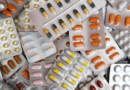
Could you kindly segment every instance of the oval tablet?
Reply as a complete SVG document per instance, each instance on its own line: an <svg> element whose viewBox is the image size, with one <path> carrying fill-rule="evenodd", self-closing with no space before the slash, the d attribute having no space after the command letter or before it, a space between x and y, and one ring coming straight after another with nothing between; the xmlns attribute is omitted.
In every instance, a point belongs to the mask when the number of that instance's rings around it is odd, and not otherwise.
<svg viewBox="0 0 130 90"><path fill-rule="evenodd" d="M91 17L89 20L90 23L99 23L99 17Z"/></svg>
<svg viewBox="0 0 130 90"><path fill-rule="evenodd" d="M90 90L96 90L95 86L91 85L90 88Z"/></svg>
<svg viewBox="0 0 130 90"><path fill-rule="evenodd" d="M5 65L4 64L1 68L4 73L5 74L9 74L10 71L9 70L7 66Z"/></svg>
<svg viewBox="0 0 130 90"><path fill-rule="evenodd" d="M109 48L106 52L108 53L106 54L109 54L113 53L116 49L115 47L114 47Z"/></svg>
<svg viewBox="0 0 130 90"><path fill-rule="evenodd" d="M74 44L74 47L84 47L84 43L82 42L74 42L73 46Z"/></svg>
<svg viewBox="0 0 130 90"><path fill-rule="evenodd" d="M7 5L8 9L12 12L16 12L16 9L12 4L8 3Z"/></svg>
<svg viewBox="0 0 130 90"><path fill-rule="evenodd" d="M121 15L117 15L115 21L115 22L117 25L121 23Z"/></svg>
<svg viewBox="0 0 130 90"><path fill-rule="evenodd" d="M74 32L75 31L82 30L83 28L83 26L81 25L77 25L73 27Z"/></svg>
<svg viewBox="0 0 130 90"><path fill-rule="evenodd" d="M89 55L95 52L95 50L89 50L85 52L87 53L85 54Z"/></svg>
<svg viewBox="0 0 130 90"><path fill-rule="evenodd" d="M110 42L110 38L106 38L106 40L105 38L106 44Z"/></svg>
<svg viewBox="0 0 130 90"><path fill-rule="evenodd" d="M105 62L102 61L97 64L95 66L96 69L100 69L104 67L105 66Z"/></svg>
<svg viewBox="0 0 130 90"><path fill-rule="evenodd" d="M110 56L111 61L112 60L116 59L119 55L119 54L120 53L116 52Z"/></svg>
<svg viewBox="0 0 130 90"><path fill-rule="evenodd" d="M27 71L23 71L22 74L22 75L27 79L31 78L29 77L29 73Z"/></svg>
<svg viewBox="0 0 130 90"><path fill-rule="evenodd" d="M115 21L115 13L114 15L113 13L109 15L109 23L113 24Z"/></svg>
<svg viewBox="0 0 130 90"><path fill-rule="evenodd" d="M35 77L41 77L42 75L42 73L40 72L36 72L32 73L32 76Z"/></svg>
<svg viewBox="0 0 130 90"><path fill-rule="evenodd" d="M34 80L33 83L35 85L42 85L43 83L44 82L40 79L38 80Z"/></svg>
<svg viewBox="0 0 130 90"><path fill-rule="evenodd" d="M3 10L2 13L8 17L11 17L12 15L12 13L11 12L7 10Z"/></svg>
<svg viewBox="0 0 130 90"><path fill-rule="evenodd" d="M14 60L15 60L17 64L21 64L22 62L22 61L18 55L16 56L14 56Z"/></svg>
<svg viewBox="0 0 130 90"><path fill-rule="evenodd" d="M99 34L92 34L91 37L91 39L95 40L96 39L100 39L101 37L101 35Z"/></svg>
<svg viewBox="0 0 130 90"><path fill-rule="evenodd" d="M11 60L9 60L8 62L8 66L9 65L11 69L15 69L16 66L15 65L13 61Z"/></svg>
<svg viewBox="0 0 130 90"><path fill-rule="evenodd" d="M97 56L92 59L92 63L94 63L94 64L100 61L101 59L101 57L99 56Z"/></svg>
<svg viewBox="0 0 130 90"><path fill-rule="evenodd" d="M97 41L93 41L92 40L91 45L95 47L101 46L102 42L99 40L95 40Z"/></svg>
<svg viewBox="0 0 130 90"><path fill-rule="evenodd" d="M100 28L100 24L90 24L90 28L93 30L98 30Z"/></svg>
<svg viewBox="0 0 130 90"><path fill-rule="evenodd" d="M75 35L73 38L73 40L77 41L78 40L83 41L84 39L85 38L81 35Z"/></svg>
<svg viewBox="0 0 130 90"><path fill-rule="evenodd" d="M130 26L130 17L126 17L125 20L125 25L126 27Z"/></svg>
<svg viewBox="0 0 130 90"><path fill-rule="evenodd" d="M32 65L31 69L36 70L41 69L41 65Z"/></svg>
<svg viewBox="0 0 130 90"><path fill-rule="evenodd" d="M103 83L99 80L98 79L96 83L98 87L103 88Z"/></svg>

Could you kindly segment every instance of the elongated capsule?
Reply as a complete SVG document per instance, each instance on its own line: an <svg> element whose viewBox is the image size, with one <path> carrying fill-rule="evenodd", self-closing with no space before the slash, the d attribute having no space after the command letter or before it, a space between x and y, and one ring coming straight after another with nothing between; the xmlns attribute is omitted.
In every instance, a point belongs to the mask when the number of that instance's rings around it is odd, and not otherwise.
<svg viewBox="0 0 130 90"><path fill-rule="evenodd" d="M55 34L59 34L59 30L55 24L53 24L52 26L53 30L57 33Z"/></svg>
<svg viewBox="0 0 130 90"><path fill-rule="evenodd" d="M73 76L77 78L78 79L82 78L81 77L79 74L72 70L69 72L72 76Z"/></svg>
<svg viewBox="0 0 130 90"><path fill-rule="evenodd" d="M48 15L46 11L45 12L44 8L40 8L41 13L46 17L48 17Z"/></svg>
<svg viewBox="0 0 130 90"><path fill-rule="evenodd" d="M69 50L65 50L65 53L73 58L76 58L77 55Z"/></svg>
<svg viewBox="0 0 130 90"><path fill-rule="evenodd" d="M62 8L63 6L61 2L59 1L61 0L55 0L59 7Z"/></svg>
<svg viewBox="0 0 130 90"><path fill-rule="evenodd" d="M57 83L59 83L59 79L57 79L54 75L50 74L49 77L51 80Z"/></svg>
<svg viewBox="0 0 130 90"><path fill-rule="evenodd" d="M95 4L91 1L93 0L88 0L89 5L93 8L95 8Z"/></svg>
<svg viewBox="0 0 130 90"><path fill-rule="evenodd" d="M57 65L62 69L67 71L68 69L67 65L66 67L62 62L57 62Z"/></svg>
<svg viewBox="0 0 130 90"><path fill-rule="evenodd" d="M65 75L59 70L60 69L55 68L53 70L54 73L62 77Z"/></svg>
<svg viewBox="0 0 130 90"><path fill-rule="evenodd" d="M68 84L64 83L62 83L62 87L68 90L72 90L72 88L70 88Z"/></svg>
<svg viewBox="0 0 130 90"><path fill-rule="evenodd" d="M59 22L61 26L62 26L65 30L67 26L61 18L59 21Z"/></svg>
<svg viewBox="0 0 130 90"><path fill-rule="evenodd" d="M89 63L83 59L82 58L78 58L78 61L82 64L87 67L89 66Z"/></svg>
<svg viewBox="0 0 130 90"><path fill-rule="evenodd" d="M65 56L61 56L61 59L67 63L68 64L72 64L71 58L70 60L69 58Z"/></svg>
<svg viewBox="0 0 130 90"><path fill-rule="evenodd" d="M45 34L49 37L47 38L51 38L52 36L48 29L44 29Z"/></svg>
<svg viewBox="0 0 130 90"><path fill-rule="evenodd" d="M88 14L89 12L85 5L82 5L81 7L85 14Z"/></svg>
<svg viewBox="0 0 130 90"><path fill-rule="evenodd" d="M65 0L66 3L70 3L70 0Z"/></svg>
<svg viewBox="0 0 130 90"><path fill-rule="evenodd" d="M73 85L76 85L77 84L76 81L71 78L67 76L65 79Z"/></svg>
<svg viewBox="0 0 130 90"><path fill-rule="evenodd" d="M68 14L67 13L67 18L72 25L74 22L74 21L70 15Z"/></svg>
<svg viewBox="0 0 130 90"><path fill-rule="evenodd" d="M85 69L76 64L73 66L79 71L83 73L84 71L85 73Z"/></svg>
<svg viewBox="0 0 130 90"><path fill-rule="evenodd" d="M51 4L49 3L48 2L47 6L52 13L56 12L55 11Z"/></svg>
<svg viewBox="0 0 130 90"><path fill-rule="evenodd" d="M75 9L73 11L75 15L79 18L81 18L81 16L79 12Z"/></svg>

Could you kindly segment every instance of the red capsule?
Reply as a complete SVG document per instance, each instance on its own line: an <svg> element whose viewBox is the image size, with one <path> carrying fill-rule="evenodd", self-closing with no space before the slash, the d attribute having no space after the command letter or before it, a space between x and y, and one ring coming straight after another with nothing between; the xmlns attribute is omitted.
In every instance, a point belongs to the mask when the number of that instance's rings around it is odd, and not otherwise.
<svg viewBox="0 0 130 90"><path fill-rule="evenodd" d="M25 90L23 84L22 83L18 83L16 84L19 89L20 90Z"/></svg>
<svg viewBox="0 0 130 90"><path fill-rule="evenodd" d="M90 90L96 90L95 86L90 86Z"/></svg>
<svg viewBox="0 0 130 90"><path fill-rule="evenodd" d="M98 87L103 88L103 85L101 81L97 80L97 83L96 83Z"/></svg>

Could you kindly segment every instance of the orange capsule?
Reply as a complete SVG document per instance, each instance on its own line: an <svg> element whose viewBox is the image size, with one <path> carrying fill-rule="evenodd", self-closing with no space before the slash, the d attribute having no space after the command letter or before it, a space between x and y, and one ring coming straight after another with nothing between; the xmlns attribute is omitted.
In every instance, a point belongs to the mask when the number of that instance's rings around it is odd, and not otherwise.
<svg viewBox="0 0 130 90"><path fill-rule="evenodd" d="M95 50L89 50L85 52L87 53L85 54L89 55L95 52Z"/></svg>
<svg viewBox="0 0 130 90"><path fill-rule="evenodd" d="M74 42L73 46L74 44L74 47L84 47L84 43L82 42Z"/></svg>
<svg viewBox="0 0 130 90"><path fill-rule="evenodd" d="M23 0L15 0L16 3L21 4L23 3Z"/></svg>
<svg viewBox="0 0 130 90"><path fill-rule="evenodd" d="M116 52L110 56L110 59L114 60L116 58L120 55L118 54L120 53Z"/></svg>
<svg viewBox="0 0 130 90"><path fill-rule="evenodd" d="M29 77L29 73L27 71L23 71L22 74L22 75L27 79L31 78Z"/></svg>
<svg viewBox="0 0 130 90"><path fill-rule="evenodd" d="M125 20L125 24L126 28L128 26L130 26L130 17L126 17Z"/></svg>
<svg viewBox="0 0 130 90"><path fill-rule="evenodd" d="M8 17L11 17L12 15L12 13L7 10L3 10L2 13Z"/></svg>
<svg viewBox="0 0 130 90"><path fill-rule="evenodd" d="M109 23L113 24L115 21L115 15L113 13L109 15Z"/></svg>
<svg viewBox="0 0 130 90"><path fill-rule="evenodd" d="M130 6L129 7L128 5L127 10L130 10Z"/></svg>
<svg viewBox="0 0 130 90"><path fill-rule="evenodd" d="M115 47L114 47L109 48L106 52L108 53L106 54L109 54L113 53L116 49Z"/></svg>
<svg viewBox="0 0 130 90"><path fill-rule="evenodd" d="M94 63L94 64L100 61L101 59L101 57L99 56L97 56L92 59L92 63Z"/></svg>
<svg viewBox="0 0 130 90"><path fill-rule="evenodd" d="M105 62L102 61L97 64L95 66L96 69L100 69L104 67L105 66Z"/></svg>
<svg viewBox="0 0 130 90"><path fill-rule="evenodd" d="M74 32L75 31L84 29L83 28L83 26L81 25L77 25L73 27Z"/></svg>
<svg viewBox="0 0 130 90"><path fill-rule="evenodd" d="M21 64L22 60L18 57L20 56L14 56L14 60L18 63L16 64Z"/></svg>
<svg viewBox="0 0 130 90"><path fill-rule="evenodd" d="M8 3L7 5L9 10L12 12L16 12L16 9L12 4Z"/></svg>
<svg viewBox="0 0 130 90"><path fill-rule="evenodd" d="M106 40L105 38L106 44L110 42L110 38L106 38Z"/></svg>
<svg viewBox="0 0 130 90"><path fill-rule="evenodd" d="M29 68L30 67L26 66L26 71L29 71Z"/></svg>
<svg viewBox="0 0 130 90"><path fill-rule="evenodd" d="M9 65L11 69L15 69L16 66L15 65L13 61L11 60L9 60L8 62L8 66Z"/></svg>
<svg viewBox="0 0 130 90"><path fill-rule="evenodd" d="M6 74L10 74L8 73L10 72L6 65L3 65L2 67L2 71Z"/></svg>
<svg viewBox="0 0 130 90"><path fill-rule="evenodd" d="M115 22L117 25L121 23L121 15L117 15L116 18Z"/></svg>
<svg viewBox="0 0 130 90"><path fill-rule="evenodd" d="M99 23L99 17L91 17L89 20L90 23Z"/></svg>
<svg viewBox="0 0 130 90"><path fill-rule="evenodd" d="M99 40L95 40L97 41L93 41L92 40L91 45L95 47L101 46L102 42Z"/></svg>
<svg viewBox="0 0 130 90"><path fill-rule="evenodd" d="M93 30L98 30L100 28L100 24L90 24L90 28Z"/></svg>
<svg viewBox="0 0 130 90"><path fill-rule="evenodd" d="M73 40L77 41L78 40L82 41L83 39L84 41L84 37L81 35L75 35L73 38Z"/></svg>
<svg viewBox="0 0 130 90"><path fill-rule="evenodd" d="M66 46L70 47L70 42L66 42Z"/></svg>
<svg viewBox="0 0 130 90"><path fill-rule="evenodd" d="M101 37L101 35L99 34L92 34L91 37L91 39L95 40L96 39L100 39Z"/></svg>

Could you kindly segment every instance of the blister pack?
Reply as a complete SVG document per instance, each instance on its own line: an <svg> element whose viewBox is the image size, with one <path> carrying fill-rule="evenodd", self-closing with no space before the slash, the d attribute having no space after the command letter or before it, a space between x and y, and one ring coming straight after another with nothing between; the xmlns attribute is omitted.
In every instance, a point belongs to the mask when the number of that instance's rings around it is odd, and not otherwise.
<svg viewBox="0 0 130 90"><path fill-rule="evenodd" d="M57 52L56 48L53 42L47 43L45 42L43 38L42 38L38 32L26 32L28 33L24 32L20 32L20 36L22 45L25 53L27 57L28 62L30 63L38 61L51 55Z"/></svg>
<svg viewBox="0 0 130 90"><path fill-rule="evenodd" d="M50 0L46 2L41 6L33 11L29 13L29 17L32 19L35 24L35 25L39 32L45 40L46 42L50 42L54 40L58 37L65 33L76 25L80 22L86 19L87 18L102 7L105 6L106 2L105 0L73 0L72 1L68 0L59 1L55 0ZM34 17L37 16L37 18ZM102 3L99 3L100 2Z"/></svg>
<svg viewBox="0 0 130 90"><path fill-rule="evenodd" d="M3 18L11 17L14 18L23 7L25 3L26 4L29 0L6 0L7 4L7 9L2 11L1 13L0 11L0 17Z"/></svg>
<svg viewBox="0 0 130 90"><path fill-rule="evenodd" d="M21 54L21 55L8 58L2 60L1 62L1 66L2 74L5 76L2 78L7 79L8 78L14 73L23 65L27 62L26 61L25 57Z"/></svg>
<svg viewBox="0 0 130 90"><path fill-rule="evenodd" d="M122 12L121 13L116 10L117 9L113 8L109 5L107 7L106 21L106 23L105 21L106 26L113 28L122 29L122 30L126 30L130 31L130 18L129 13L130 15L130 8L127 8Z"/></svg>
<svg viewBox="0 0 130 90"><path fill-rule="evenodd" d="M90 62L85 58L81 55L79 53L70 51L70 49L69 48L65 48L62 52L58 58L55 62L51 69L49 71L47 75L46 76L46 80L47 82L52 84L53 85L57 86L60 90L74 90L76 87L78 83L81 79L83 74L85 73L88 68L90 64Z"/></svg>
<svg viewBox="0 0 130 90"><path fill-rule="evenodd" d="M2 59L17 55L21 54L22 52L22 50L21 45L19 41L19 37L16 30L14 23L12 18L8 18L0 20L0 59Z"/></svg>
<svg viewBox="0 0 130 90"><path fill-rule="evenodd" d="M69 31L70 45L70 49L73 51L83 51L93 49L101 49L105 48L106 45L105 40L104 30L105 30L103 22L103 13L102 9L99 11L98 11L88 19L84 21L83 20L83 24L77 25L74 27L73 28L73 29Z"/></svg>
<svg viewBox="0 0 130 90"><path fill-rule="evenodd" d="M0 11L7 9L7 5L5 0L0 0Z"/></svg>
<svg viewBox="0 0 130 90"><path fill-rule="evenodd" d="M0 90L13 90L11 87L4 82L2 81L0 81Z"/></svg>
<svg viewBox="0 0 130 90"><path fill-rule="evenodd" d="M106 29L105 32L106 33L104 33L106 37L106 47L105 49L97 50L88 50L84 52L81 52L83 55L84 56L89 59L92 63L90 67L91 67L95 74L97 74L107 69L111 64L116 62L124 58L125 56L125 54L118 46L111 35Z"/></svg>
<svg viewBox="0 0 130 90"><path fill-rule="evenodd" d="M53 65L53 64L52 60L51 62L47 61L42 61L44 62L37 63L33 63L29 64L29 68L30 82L31 87L45 86L49 85L46 83L45 77L48 72Z"/></svg>
<svg viewBox="0 0 130 90"><path fill-rule="evenodd" d="M128 64L112 64L110 69L110 73L109 82L110 86L114 89L112 90L129 90L130 88L130 73L129 75L130 71L130 65Z"/></svg>
<svg viewBox="0 0 130 90"><path fill-rule="evenodd" d="M79 90L113 90L110 86L106 80L103 76L100 75L97 77L84 87L81 89Z"/></svg>

